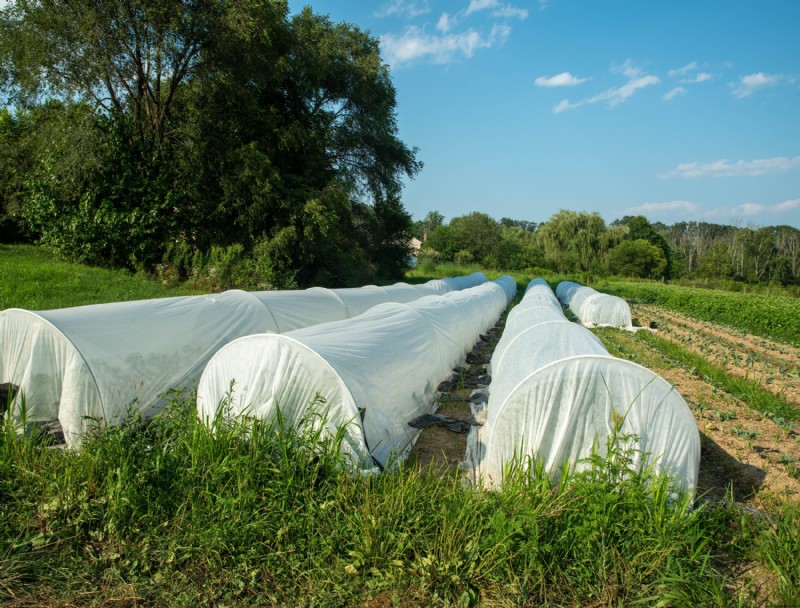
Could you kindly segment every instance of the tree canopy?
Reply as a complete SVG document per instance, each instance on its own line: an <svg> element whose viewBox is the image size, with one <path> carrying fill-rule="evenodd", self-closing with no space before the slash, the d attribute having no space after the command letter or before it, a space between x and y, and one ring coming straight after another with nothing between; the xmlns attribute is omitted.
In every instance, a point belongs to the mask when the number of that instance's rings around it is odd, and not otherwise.
<svg viewBox="0 0 800 608"><path fill-rule="evenodd" d="M112 0L102 3L17 0L0 11L0 89L16 112L5 119L51 141L49 147L28 146L28 157L15 159L19 182L0 174L4 213L15 217L39 241L81 260L99 264L153 267L180 243L189 252L236 245L258 257L256 265L272 284L349 283L371 276L396 277L402 272L411 220L399 197L403 178L412 178L422 169L415 150L399 140L396 119L396 93L376 39L352 24L334 22L308 8L291 17L285 0ZM0 153L12 136L0 131Z"/></svg>
<svg viewBox="0 0 800 608"><path fill-rule="evenodd" d="M429 213L425 221L434 218L441 222L423 243L422 254L439 261L468 263L501 270L538 272L548 270L570 275L607 274L663 280L682 277L731 280L743 282L800 285L800 230L790 226L740 227L694 222L679 222L671 226L649 222L644 216L626 216L607 225L599 214L561 210L542 223L506 218L497 221L485 214L475 213L454 217L447 224L438 213Z"/></svg>

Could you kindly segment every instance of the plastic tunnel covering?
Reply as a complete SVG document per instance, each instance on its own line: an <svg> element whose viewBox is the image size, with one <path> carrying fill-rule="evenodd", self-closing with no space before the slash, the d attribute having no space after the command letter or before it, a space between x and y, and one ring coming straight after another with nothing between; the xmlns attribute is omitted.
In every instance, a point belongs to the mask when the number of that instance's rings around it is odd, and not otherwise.
<svg viewBox="0 0 800 608"><path fill-rule="evenodd" d="M505 275L495 280L496 283L502 287L505 293L507 298L507 302L510 303L516 295L517 289L516 281L512 277Z"/></svg>
<svg viewBox="0 0 800 608"><path fill-rule="evenodd" d="M435 391L440 382L448 377L484 331L494 325L508 303L507 293L497 282L488 282L476 287L439 296L427 296L407 304L395 303L382 304L357 317L298 330L282 335L266 334L244 337L223 348L211 359L198 384L198 415L208 423L213 418L222 402L231 417L248 416L271 420L279 407L283 418L295 426L310 418L318 423L321 418L310 415L315 407L323 407L330 435L346 428L343 447L359 468L371 468L373 459L383 466L401 458L419 432L407 424L413 417L433 411Z"/></svg>
<svg viewBox="0 0 800 608"><path fill-rule="evenodd" d="M632 329L632 321L630 309L625 299L598 292L592 288L566 281L558 284L556 293L560 301L571 310L574 315L586 326L606 326Z"/></svg>
<svg viewBox="0 0 800 608"><path fill-rule="evenodd" d="M88 306L35 313L17 309L5 310L2 362L3 379L19 386L25 396L28 422L45 422L59 420L68 443L78 438L91 418L117 424L128 416L131 402L136 401L135 409L148 416L160 405L159 395L170 389L194 384L211 355L233 338L251 333L277 330L274 318L255 296L242 291L230 291L213 296L183 297Z"/></svg>
<svg viewBox="0 0 800 608"><path fill-rule="evenodd" d="M215 295L179 297L86 306L39 312L11 309L0 312L0 382L18 386L25 398L27 423L42 423L60 421L67 443L74 443L93 420L114 424L125 420L130 413L139 412L148 418L164 405L161 395L174 388L190 388L196 383L210 357L224 345L241 336L267 332L282 333L316 324L346 319L380 303L421 297L425 291L442 289L443 281L430 281L417 289L409 285L332 290L318 287L294 291L267 291L250 293L234 290Z"/></svg>
<svg viewBox="0 0 800 608"><path fill-rule="evenodd" d="M693 415L680 394L660 376L638 364L612 357L594 334L582 326L554 316L555 309L549 306L534 306L517 315L509 315L503 335L493 354L486 423L483 428L471 433L467 460L488 487L501 485L507 465L521 455L536 456L553 481L557 482L565 465L580 468L583 460L590 456L595 442L603 455L616 419L622 421L620 433L637 437L637 458L647 458L645 465L653 465L653 471L670 475L679 487L693 492L697 482L700 451L699 435ZM522 303L535 291L529 289Z"/></svg>
<svg viewBox="0 0 800 608"><path fill-rule="evenodd" d="M448 286L449 290L462 290L482 284L488 281L487 277L481 272L474 272L473 274L443 279L441 280Z"/></svg>

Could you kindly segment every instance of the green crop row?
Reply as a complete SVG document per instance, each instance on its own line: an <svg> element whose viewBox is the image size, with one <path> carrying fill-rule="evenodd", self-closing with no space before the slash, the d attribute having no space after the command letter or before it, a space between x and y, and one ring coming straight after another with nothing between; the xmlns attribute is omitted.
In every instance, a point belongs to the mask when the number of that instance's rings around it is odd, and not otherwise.
<svg viewBox="0 0 800 608"><path fill-rule="evenodd" d="M701 319L734 327L753 334L800 346L800 299L791 297L755 295L660 284L616 282L607 282L594 287L600 291L648 304L653 304L694 316Z"/></svg>

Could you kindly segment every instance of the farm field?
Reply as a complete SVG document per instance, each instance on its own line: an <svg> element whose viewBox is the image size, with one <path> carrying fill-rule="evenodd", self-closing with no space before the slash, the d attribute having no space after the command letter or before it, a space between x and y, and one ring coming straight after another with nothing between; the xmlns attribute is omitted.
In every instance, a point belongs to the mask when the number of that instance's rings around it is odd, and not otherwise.
<svg viewBox="0 0 800 608"><path fill-rule="evenodd" d="M439 427L424 429L407 464L395 472L357 479L343 472L336 446L281 426L219 421L213 432L198 422L192 397L173 397L165 413L148 426L111 429L91 437L82 450L57 450L36 437L18 438L8 426L0 430L0 602L13 606L263 605L268 606L622 606L797 606L800 602L800 415L791 384L796 348L785 342L765 339L652 304L632 305L640 324L656 321L659 331L632 333L609 329L594 330L612 352L653 369L677 387L693 411L701 433L700 496L692 510L658 485L628 474L613 458L555 488L535 473L513 479L502 492L475 491L464 485L457 464L463 453L463 436ZM500 322L440 401L440 413L466 418L469 393L503 328ZM713 337L716 351L696 349L694 334ZM530 277L518 276L523 289Z"/></svg>

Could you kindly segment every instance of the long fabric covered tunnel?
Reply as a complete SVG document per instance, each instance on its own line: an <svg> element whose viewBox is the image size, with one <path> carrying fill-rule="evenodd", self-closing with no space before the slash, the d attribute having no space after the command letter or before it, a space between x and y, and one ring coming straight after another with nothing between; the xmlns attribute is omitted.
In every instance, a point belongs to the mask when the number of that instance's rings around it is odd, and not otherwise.
<svg viewBox="0 0 800 608"><path fill-rule="evenodd" d="M485 331L493 326L512 299L516 288L513 279L503 278L477 286L439 296L428 296L405 304L395 303L378 305L356 318L319 325L282 334L263 334L240 338L219 351L210 361L198 384L198 415L209 424L221 413L235 419L244 416L270 420L280 411L283 419L298 427L312 419L318 425L323 417L332 436L345 428L344 448L358 468L372 468L373 460L384 467L403 455L419 432L407 424L415 417L433 411L436 388L464 358ZM321 410L324 417L313 415Z"/></svg>
<svg viewBox="0 0 800 608"><path fill-rule="evenodd" d="M624 299L597 291L590 287L567 281L558 284L556 291L557 298L565 306L585 325L589 327L614 327L632 329L632 320L630 308Z"/></svg>
<svg viewBox="0 0 800 608"><path fill-rule="evenodd" d="M637 364L610 356L600 340L590 331L566 319L548 297L549 287L540 285L527 291L521 303L509 313L503 335L493 354L485 427L471 433L467 460L484 484L490 487L502 484L507 467L513 463L522 464L525 456L536 457L554 482L558 481L565 466L582 468L595 445L604 456L607 438L617 429L619 436L631 435L637 439L635 465L651 466L654 473L664 473L672 477L680 488L693 492L697 482L700 452L699 434L691 411L676 389L657 374Z"/></svg>
<svg viewBox="0 0 800 608"><path fill-rule="evenodd" d="M25 400L25 423L59 422L67 443L78 441L89 424L118 424L134 413L149 418L164 405L164 392L194 387L210 357L227 343L242 336L267 332L282 333L317 324L351 318L378 304L389 302L409 302L432 293L446 293L455 285L436 279L421 285L396 284L391 286L342 289L315 288L293 291L246 292L235 290L213 295L179 297L95 305L39 312L11 309L0 312L0 383L18 387L12 414L20 425L21 398ZM477 283L487 280L485 276L471 275L464 280Z"/></svg>

